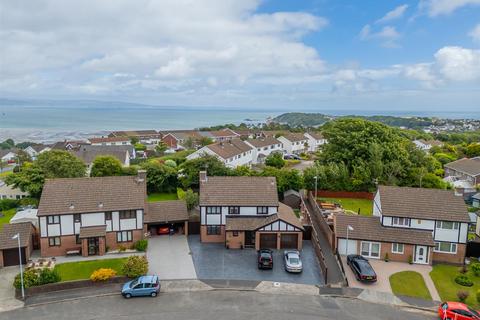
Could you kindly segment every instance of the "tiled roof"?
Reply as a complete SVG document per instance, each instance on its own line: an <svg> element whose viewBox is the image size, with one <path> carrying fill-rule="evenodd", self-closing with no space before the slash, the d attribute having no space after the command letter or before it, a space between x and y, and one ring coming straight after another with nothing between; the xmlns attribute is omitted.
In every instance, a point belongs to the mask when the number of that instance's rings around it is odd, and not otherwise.
<svg viewBox="0 0 480 320"><path fill-rule="evenodd" d="M100 237L105 237L106 233L106 224L101 226L100 226L80 227L80 231L79 238L83 238Z"/></svg>
<svg viewBox="0 0 480 320"><path fill-rule="evenodd" d="M386 216L409 217L407 218L426 219L465 222L469 222L466 205L461 197L455 195L453 190L448 190L404 187L386 186L379 186L378 191L380 195L381 213Z"/></svg>
<svg viewBox="0 0 480 320"><path fill-rule="evenodd" d="M112 156L116 158L123 164L125 163L128 151L129 155L134 151L134 147L129 145L113 146L100 146L84 145L79 150L75 150L69 151L73 154L84 161L87 164L93 163L96 157L101 156Z"/></svg>
<svg viewBox="0 0 480 320"><path fill-rule="evenodd" d="M307 140L303 133L287 133L282 135L284 138L292 142L296 142L300 141Z"/></svg>
<svg viewBox="0 0 480 320"><path fill-rule="evenodd" d="M120 136L118 137L106 137L90 138L89 140L92 144L95 143L100 143L115 142L119 142L130 141L130 139L128 137L124 136Z"/></svg>
<svg viewBox="0 0 480 320"><path fill-rule="evenodd" d="M324 137L321 133L317 132L306 132L316 140L320 140L324 139Z"/></svg>
<svg viewBox="0 0 480 320"><path fill-rule="evenodd" d="M480 157L477 157L473 158L464 158L448 163L443 167L448 168L449 168L454 170L463 172L469 175L475 176L480 175Z"/></svg>
<svg viewBox="0 0 480 320"><path fill-rule="evenodd" d="M281 142L275 138L273 137L267 137L265 138L249 139L245 141L247 142L254 146L254 147L259 148L263 147L277 144L281 144Z"/></svg>
<svg viewBox="0 0 480 320"><path fill-rule="evenodd" d="M44 186L39 205L37 216L97 212L114 211L134 209L144 209L146 198L146 183L136 176L116 176L114 177L77 178L47 179Z"/></svg>
<svg viewBox="0 0 480 320"><path fill-rule="evenodd" d="M158 136L159 134L157 131L153 130L132 130L130 131L115 131L110 134L112 136L125 136L129 137L134 136Z"/></svg>
<svg viewBox="0 0 480 320"><path fill-rule="evenodd" d="M189 216L186 204L184 200L174 200L170 201L164 201L152 202L148 203L148 208L146 212L145 218L145 223L152 223L156 222L161 223L165 223L177 221L183 221L188 220Z"/></svg>
<svg viewBox="0 0 480 320"><path fill-rule="evenodd" d="M211 151L215 153L219 156L224 159L228 159L230 158L252 150L252 147L247 144L239 139L234 139L224 142L218 142L207 146Z"/></svg>
<svg viewBox="0 0 480 320"><path fill-rule="evenodd" d="M379 217L371 216L350 215L342 214L338 214L334 216L334 223L335 233L337 238L347 238L347 227L350 226L354 229L349 231L349 239L356 240L374 241L396 243L413 244L434 246L434 243L431 231L424 231L413 229L390 227L385 227L381 225Z"/></svg>
<svg viewBox="0 0 480 320"><path fill-rule="evenodd" d="M4 224L3 228L0 232L0 249L10 249L18 247L18 239L12 239L12 237L18 233L20 236L20 246L24 247L28 246L29 242L31 239L32 234L34 230L34 226L29 222L25 222L21 223L9 224Z"/></svg>
<svg viewBox="0 0 480 320"><path fill-rule="evenodd" d="M239 176L227 176L215 177L207 177L207 182L200 182L200 206L228 205L233 206L279 206L276 181L275 177L261 177Z"/></svg>

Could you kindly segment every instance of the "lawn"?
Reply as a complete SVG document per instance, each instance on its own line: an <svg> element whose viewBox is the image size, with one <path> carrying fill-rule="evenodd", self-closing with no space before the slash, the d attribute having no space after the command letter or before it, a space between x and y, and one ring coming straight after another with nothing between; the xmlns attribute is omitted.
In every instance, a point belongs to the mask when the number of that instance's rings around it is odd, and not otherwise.
<svg viewBox="0 0 480 320"><path fill-rule="evenodd" d="M148 195L148 201L151 202L162 201L173 200L177 200L177 194L175 193L153 193Z"/></svg>
<svg viewBox="0 0 480 320"><path fill-rule="evenodd" d="M329 202L338 203L346 210L350 210L356 212L360 209L360 214L368 216L372 215L373 207L373 201L367 199L345 198L328 198L322 197L318 199L324 202Z"/></svg>
<svg viewBox="0 0 480 320"><path fill-rule="evenodd" d="M88 279L92 273L94 271L101 268L110 268L116 271L118 276L122 274L121 269L123 264L127 258L118 258L114 259L110 259L92 260L87 261L71 262L59 264L55 265L55 270L58 271L61 277L61 281L68 281L73 280Z"/></svg>
<svg viewBox="0 0 480 320"><path fill-rule="evenodd" d="M411 271L403 271L391 275L389 279L392 290L394 294L420 298L427 300L432 300L430 293L421 274L417 272Z"/></svg>
<svg viewBox="0 0 480 320"><path fill-rule="evenodd" d="M429 273L436 287L442 301L459 301L456 295L459 290L469 291L470 294L466 301L467 304L475 308L479 308L480 304L476 301L476 297L475 297L477 290L480 290L480 277L477 277L470 271L467 272L467 276L473 281L474 285L471 287L465 287L455 283L454 278L460 274L459 271L460 267L456 266L442 264L438 264L433 266L433 270Z"/></svg>
<svg viewBox="0 0 480 320"><path fill-rule="evenodd" d="M2 229L3 225L9 223L10 219L14 216L16 212L15 208L14 208L2 212L3 216L4 217L0 217L0 230Z"/></svg>

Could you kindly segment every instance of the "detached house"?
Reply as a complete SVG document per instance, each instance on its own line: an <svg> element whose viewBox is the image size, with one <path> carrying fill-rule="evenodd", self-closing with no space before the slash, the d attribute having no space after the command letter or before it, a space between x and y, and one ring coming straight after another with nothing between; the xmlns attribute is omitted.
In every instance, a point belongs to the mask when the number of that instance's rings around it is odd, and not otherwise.
<svg viewBox="0 0 480 320"><path fill-rule="evenodd" d="M315 132L308 132L303 135L308 139L308 151L311 152L315 152L320 149L319 148L319 147L327 142L327 141L323 136L321 133Z"/></svg>
<svg viewBox="0 0 480 320"><path fill-rule="evenodd" d="M476 187L480 182L480 157L475 157L473 158L464 158L448 163L444 165L445 180L453 184L457 193L464 196L467 199L476 193Z"/></svg>
<svg viewBox="0 0 480 320"><path fill-rule="evenodd" d="M432 147L437 146L442 146L443 144L443 142L436 140L431 140L417 139L419 140L414 140L413 142L418 149L425 151L429 151Z"/></svg>
<svg viewBox="0 0 480 320"><path fill-rule="evenodd" d="M40 144L29 146L23 150L34 160L36 159L38 155L44 152L52 150L51 149L51 147L47 145Z"/></svg>
<svg viewBox="0 0 480 320"><path fill-rule="evenodd" d="M266 158L272 153L276 152L283 153L282 144L279 140L273 137L264 137L266 138L249 139L244 141L253 148L253 157L252 161L254 164L259 163L264 163Z"/></svg>
<svg viewBox="0 0 480 320"><path fill-rule="evenodd" d="M88 139L91 145L96 146L116 146L127 145L131 145L131 142L129 137L124 136L121 136L117 137L106 137L92 138Z"/></svg>
<svg viewBox="0 0 480 320"><path fill-rule="evenodd" d="M423 264L430 264L434 262L442 262L458 264L463 264L465 258L468 228L470 220L465 203L461 197L455 196L454 192L447 190L384 186L380 186L374 199L374 205L373 216L369 217L343 214L335 216L334 223L337 249L340 254L358 254L375 259L384 259L387 253L390 260Z"/></svg>
<svg viewBox="0 0 480 320"><path fill-rule="evenodd" d="M308 143L308 138L303 135L305 134L301 133L287 133L277 138L283 144L283 148L286 153L289 154L298 154L306 152L309 148L310 146Z"/></svg>
<svg viewBox="0 0 480 320"><path fill-rule="evenodd" d="M161 133L160 133L155 130L138 130L134 131L114 131L109 134L109 137L127 137L129 138L134 137L138 138L140 142L149 145L154 144L154 145L158 144L161 140L162 136Z"/></svg>
<svg viewBox="0 0 480 320"><path fill-rule="evenodd" d="M64 255L68 253L80 253L84 256L105 254L107 248L116 249L120 246L129 247L139 240L143 238L144 214L146 207L146 172L140 170L137 176L124 176L89 178L71 178L46 180L37 212L40 238L41 253L43 257Z"/></svg>
<svg viewBox="0 0 480 320"><path fill-rule="evenodd" d="M263 248L284 249L289 248L302 249L303 227L291 208L279 202L278 198L276 181L275 177L248 177L244 176L228 177L208 177L205 172L200 172L200 209L201 221L200 238L202 242L217 242L224 243L229 248L238 248L251 247L257 249Z"/></svg>
<svg viewBox="0 0 480 320"><path fill-rule="evenodd" d="M253 162L253 147L245 142L239 139L235 139L225 142L219 142L208 145L187 156L187 160L195 159L207 155L211 155L215 156L223 162L227 166L233 168L244 165L249 167Z"/></svg>

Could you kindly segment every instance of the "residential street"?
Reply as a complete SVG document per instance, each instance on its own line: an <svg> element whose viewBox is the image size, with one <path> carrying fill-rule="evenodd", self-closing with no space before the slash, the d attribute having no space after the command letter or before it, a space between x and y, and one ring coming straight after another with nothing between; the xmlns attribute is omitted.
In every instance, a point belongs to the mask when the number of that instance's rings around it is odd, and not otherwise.
<svg viewBox="0 0 480 320"><path fill-rule="evenodd" d="M411 320L430 319L436 319L435 315L417 312L413 313L389 306L372 304L356 300L308 296L286 295L262 294L254 292L232 291L209 291L211 292L165 293L156 298L134 298L127 301L119 295L91 298L24 308L0 314L1 320L18 319L26 320L75 319L150 319L154 318L163 319L242 319L271 319L280 320L301 319L380 320L390 320L407 319Z"/></svg>

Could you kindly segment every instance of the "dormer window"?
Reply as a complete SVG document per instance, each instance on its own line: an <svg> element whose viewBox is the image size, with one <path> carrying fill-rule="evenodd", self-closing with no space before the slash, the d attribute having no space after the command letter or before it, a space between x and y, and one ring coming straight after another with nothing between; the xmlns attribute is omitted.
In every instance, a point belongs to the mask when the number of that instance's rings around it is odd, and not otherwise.
<svg viewBox="0 0 480 320"><path fill-rule="evenodd" d="M397 217L393 217L392 220L392 225L397 226L409 226L410 224L410 220L409 218Z"/></svg>
<svg viewBox="0 0 480 320"><path fill-rule="evenodd" d="M257 207L257 214L268 214L268 207L266 206L261 206Z"/></svg>

